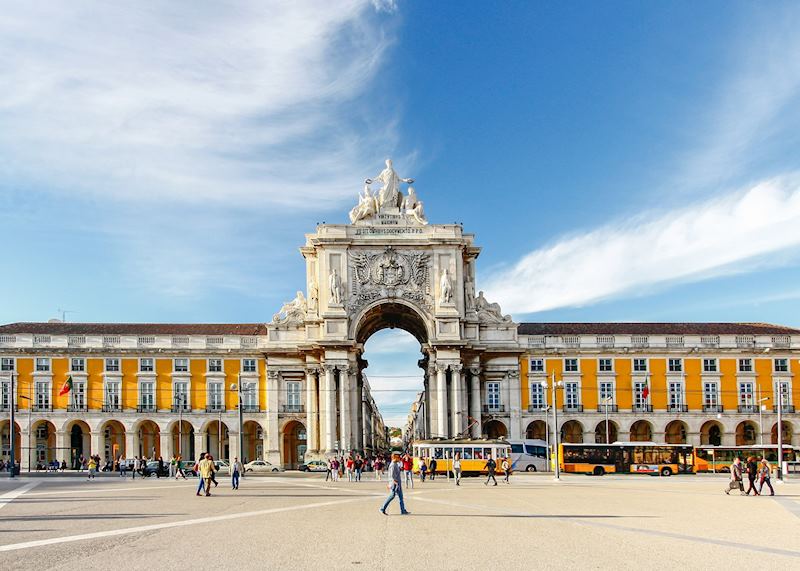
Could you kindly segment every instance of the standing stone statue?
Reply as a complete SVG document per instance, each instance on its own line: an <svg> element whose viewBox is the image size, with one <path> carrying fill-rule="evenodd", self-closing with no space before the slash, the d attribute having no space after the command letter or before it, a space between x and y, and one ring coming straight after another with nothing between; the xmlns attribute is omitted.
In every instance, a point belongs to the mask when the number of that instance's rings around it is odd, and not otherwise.
<svg viewBox="0 0 800 571"><path fill-rule="evenodd" d="M312 281L309 286L308 310L310 314L317 315L318 293L318 289L315 281Z"/></svg>
<svg viewBox="0 0 800 571"><path fill-rule="evenodd" d="M373 179L366 179L365 183L370 184L374 181L381 182L382 186L377 196L379 208L388 207L400 207L403 198L400 189L400 182L411 184L415 181L409 178L405 179L399 177L393 168L391 159L387 159L385 163L386 167L380 174Z"/></svg>
<svg viewBox="0 0 800 571"><path fill-rule="evenodd" d="M342 296L342 286L340 277L337 270L333 269L329 275L329 281L330 295L331 303L339 305L343 302L341 302Z"/></svg>
<svg viewBox="0 0 800 571"><path fill-rule="evenodd" d="M452 282L447 267L442 272L440 280L441 303L451 303L452 299L453 291Z"/></svg>

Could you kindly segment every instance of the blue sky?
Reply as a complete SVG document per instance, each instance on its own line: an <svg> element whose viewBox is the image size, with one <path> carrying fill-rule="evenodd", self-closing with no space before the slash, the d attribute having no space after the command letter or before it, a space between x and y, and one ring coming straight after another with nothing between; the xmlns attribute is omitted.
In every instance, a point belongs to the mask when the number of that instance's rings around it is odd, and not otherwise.
<svg viewBox="0 0 800 571"><path fill-rule="evenodd" d="M791 2L553 3L404 2L353 0L346 2L265 3L253 2L132 5L81 1L61 4L10 3L0 21L0 226L3 230L0 321L47 320L64 307L74 321L265 322L303 281L304 265L297 249L317 221L344 222L365 177L376 174L389 155L402 176L411 177L433 223L460 221L484 249L478 262L479 287L519 320L719 320L768 321L800 326L800 35L800 7ZM369 376L387 416L397 422L418 388L417 350L402 332L383 332L368 342Z"/></svg>

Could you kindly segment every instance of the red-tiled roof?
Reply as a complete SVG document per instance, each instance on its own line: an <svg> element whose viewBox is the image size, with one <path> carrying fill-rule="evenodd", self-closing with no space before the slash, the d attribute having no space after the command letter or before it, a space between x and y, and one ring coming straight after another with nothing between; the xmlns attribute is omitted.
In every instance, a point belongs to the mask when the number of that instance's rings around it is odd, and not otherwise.
<svg viewBox="0 0 800 571"><path fill-rule="evenodd" d="M4 325L0 325L0 334L34 334L57 335L208 335L266 335L267 329L265 324L177 324L155 323L108 323L19 322Z"/></svg>
<svg viewBox="0 0 800 571"><path fill-rule="evenodd" d="M584 323L520 323L518 330L519 334L526 335L611 335L615 334L628 335L800 335L800 329L791 328L786 326L764 323L732 323L682 322L668 323L628 322Z"/></svg>

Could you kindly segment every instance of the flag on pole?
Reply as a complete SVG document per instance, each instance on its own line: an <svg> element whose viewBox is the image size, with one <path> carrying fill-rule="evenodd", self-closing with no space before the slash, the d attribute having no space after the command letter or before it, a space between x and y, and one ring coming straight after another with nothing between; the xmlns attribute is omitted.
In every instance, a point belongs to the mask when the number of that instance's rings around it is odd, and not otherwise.
<svg viewBox="0 0 800 571"><path fill-rule="evenodd" d="M647 399L649 395L649 386L646 382L642 390L642 397L643 399Z"/></svg>
<svg viewBox="0 0 800 571"><path fill-rule="evenodd" d="M58 396L62 396L71 392L73 388L73 381L71 376L70 374L61 389Z"/></svg>

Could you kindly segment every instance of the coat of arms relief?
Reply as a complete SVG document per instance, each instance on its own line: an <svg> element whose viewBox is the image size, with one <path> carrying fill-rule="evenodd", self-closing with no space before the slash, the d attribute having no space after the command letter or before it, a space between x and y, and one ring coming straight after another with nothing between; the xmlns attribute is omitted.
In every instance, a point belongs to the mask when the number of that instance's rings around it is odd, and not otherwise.
<svg viewBox="0 0 800 571"><path fill-rule="evenodd" d="M433 305L430 282L430 254L420 251L397 251L392 246L380 251L354 250L349 252L350 273L352 281L348 306L351 312L355 312L373 301L384 298L401 298L412 302L424 309L430 310Z"/></svg>

